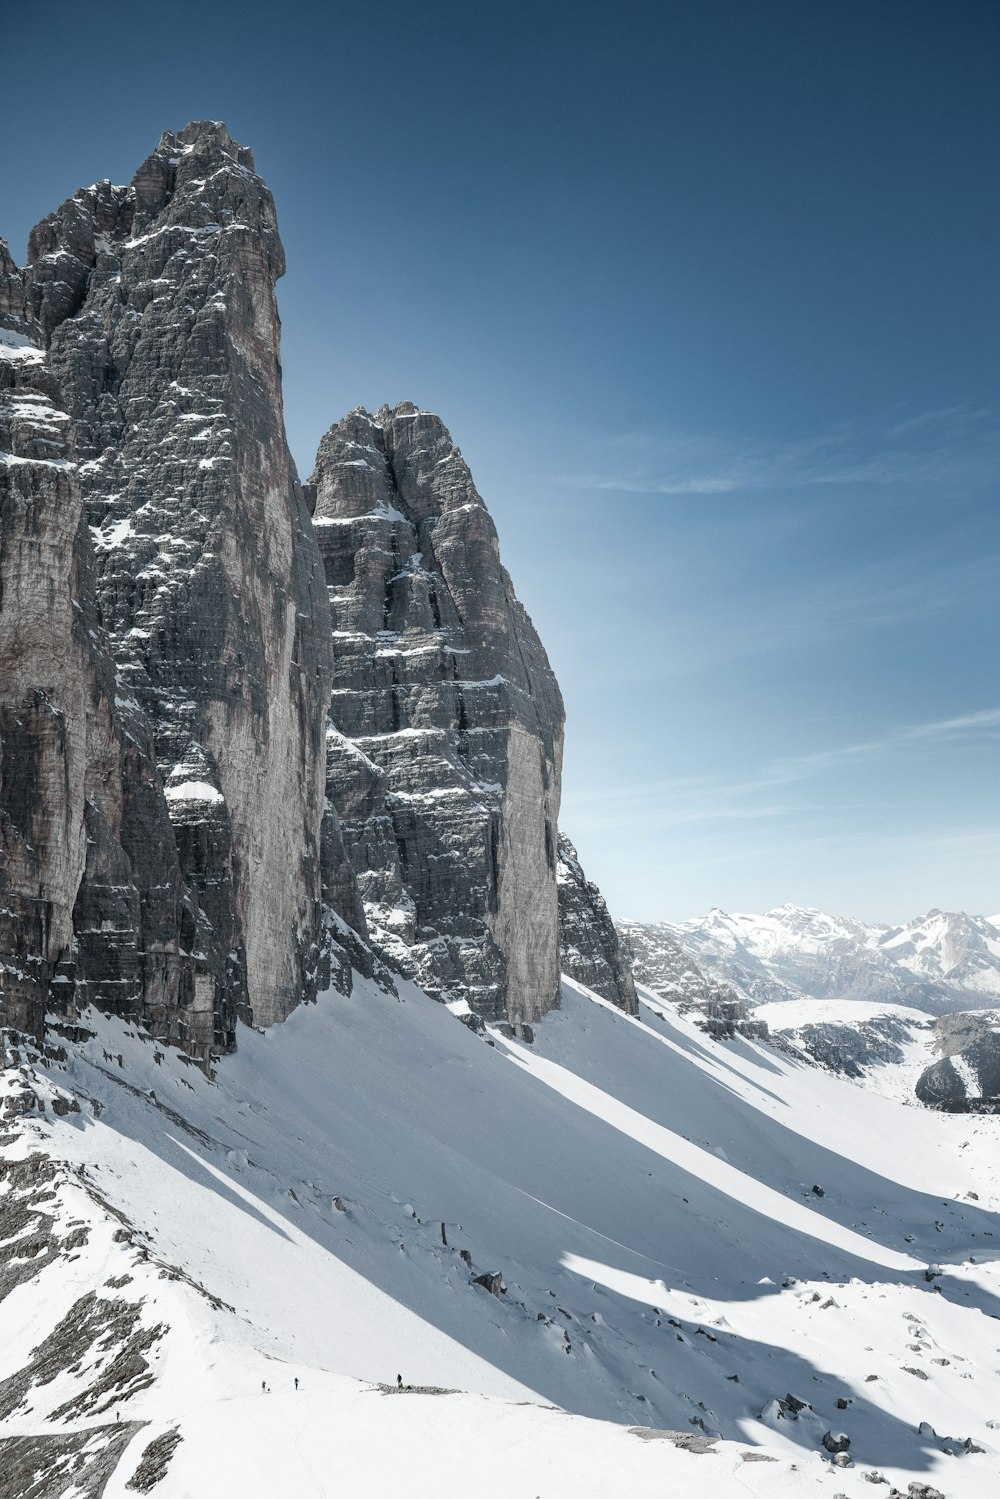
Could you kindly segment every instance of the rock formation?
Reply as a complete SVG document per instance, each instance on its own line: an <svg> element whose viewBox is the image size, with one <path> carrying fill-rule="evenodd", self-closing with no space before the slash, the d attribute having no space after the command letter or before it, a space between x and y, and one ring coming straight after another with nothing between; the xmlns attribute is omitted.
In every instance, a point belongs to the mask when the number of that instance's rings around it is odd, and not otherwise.
<svg viewBox="0 0 1000 1499"><path fill-rule="evenodd" d="M922 1012L892 1005L883 1007L865 1006L857 1002L800 1002L766 1007L766 1018L776 1042L803 1052L821 1066L859 1080L879 1070L907 1064L914 1047L926 1047L928 1037L935 1029L935 1020Z"/></svg>
<svg viewBox="0 0 1000 1499"><path fill-rule="evenodd" d="M556 853L563 723L562 700L543 648L500 562L496 530L461 455L438 417L406 403L376 414L356 409L324 436L310 483L333 620L334 666L327 789L341 812L345 846L360 888L373 941L391 962L443 999L466 1004L488 1021L532 1022L558 1001Z"/></svg>
<svg viewBox="0 0 1000 1499"><path fill-rule="evenodd" d="M638 1004L633 976L605 901L596 885L586 879L574 846L564 834L559 834L557 885L558 891L561 961L564 972L630 1014L638 1014Z"/></svg>
<svg viewBox="0 0 1000 1499"><path fill-rule="evenodd" d="M662 925L622 921L617 924L618 935L635 980L661 997L677 1005L682 1009L699 1008L715 997L728 998L733 992L729 987L713 983Z"/></svg>
<svg viewBox="0 0 1000 1499"><path fill-rule="evenodd" d="M622 949L636 981L677 1007L682 1014L691 1013L702 1017L698 1022L708 1033L719 1039L731 1039L737 1034L754 1039L767 1039L768 1027L765 1022L753 1019L749 1004L732 987L704 973L663 925L622 922L616 926Z"/></svg>
<svg viewBox="0 0 1000 1499"><path fill-rule="evenodd" d="M1000 1112L1000 1015L995 1011L965 1012L939 1017L935 1026L934 1044L940 1058L924 1070L915 1085L916 1096L925 1104L948 1111L990 1113Z"/></svg>
<svg viewBox="0 0 1000 1499"><path fill-rule="evenodd" d="M165 1007L193 1005L221 1045L231 1040L236 1012L264 1023L284 1017L324 976L322 896L350 923L363 923L325 792L325 728L330 682L330 633L322 566L284 434L274 285L284 266L271 195L254 171L252 155L209 121L166 136L126 189L103 182L79 192L32 232L23 278L5 253L0 260L0 305L7 327L33 334L46 351L44 379L64 407L63 442L75 442L75 469L62 449L45 470L35 460L22 528L42 527L47 573L20 580L36 617L47 581L59 594L58 608L37 649L63 651L75 605L97 656L105 634L117 669L117 711L133 720L124 733L130 757L151 742L156 764L145 768L146 797L120 792L137 826L124 868L104 868L104 886L138 908L146 936L136 939L134 915L93 910L100 930L121 919L120 955L136 944L164 972L173 953L183 972L157 981ZM78 675L76 696L50 698L65 735L74 791L48 797L46 817L80 840L80 757L96 785L120 788L120 769L83 744L85 678L68 659L59 683ZM110 1002L106 984L120 978L122 995L148 1013L155 981L127 971L111 976L111 943L104 964L88 964L89 980L106 986L80 995ZM81 857L52 854L59 878L41 880L54 913L73 906ZM23 657L4 690L13 700L45 678ZM90 542L73 530L81 501L96 558L92 584L80 586ZM48 937L47 950L69 958L63 914ZM40 763L41 725L28 752L7 741L19 764ZM8 877L27 890L30 871L10 865ZM51 750L45 773L54 786L59 750ZM77 562L68 595L64 585L71 548ZM74 957L88 944L75 918ZM101 809L115 832L124 813Z"/></svg>
<svg viewBox="0 0 1000 1499"><path fill-rule="evenodd" d="M332 970L341 988L383 958L462 1012L524 1028L558 1003L557 835L563 726L562 699L542 646L500 562L496 531L459 451L438 419L410 404L351 414L324 437L310 484L300 486L284 435L275 284L285 268L272 199L248 152L214 121L166 134L126 188L103 181L79 191L32 231L23 272L0 243L2 549L0 555L0 984L10 1026L40 1037L46 1008L69 1014L89 1003L128 1016L207 1063L213 1050L234 1045L237 1017L267 1025L313 995ZM567 848L564 918L573 971L628 1010L635 995L602 900Z"/></svg>
<svg viewBox="0 0 1000 1499"><path fill-rule="evenodd" d="M39 1037L46 1008L93 1001L103 1008L140 1012L155 1033L185 1045L195 1055L206 1057L217 1038L212 1008L198 1007L197 908L184 889L147 726L121 688L95 614L92 548L83 512L71 421L42 354L23 333L0 331L0 900L0 988L6 1025ZM5 322L24 325L13 293L18 277L7 265Z"/></svg>

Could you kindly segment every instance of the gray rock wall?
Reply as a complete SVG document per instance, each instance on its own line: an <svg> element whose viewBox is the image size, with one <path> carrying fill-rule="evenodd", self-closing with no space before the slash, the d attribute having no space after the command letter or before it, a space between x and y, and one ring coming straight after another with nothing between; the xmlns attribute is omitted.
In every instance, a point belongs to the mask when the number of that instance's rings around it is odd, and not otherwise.
<svg viewBox="0 0 1000 1499"><path fill-rule="evenodd" d="M75 543L82 513L79 488L68 442L68 419L60 407L57 386L44 369L41 353L22 340L0 336L0 626L0 984L8 1026L38 1034L55 965L69 956L72 939L72 912L87 856L84 817L85 735L68 730L85 722L87 685L97 673L74 623Z"/></svg>
<svg viewBox="0 0 1000 1499"><path fill-rule="evenodd" d="M265 1023L282 1018L325 979L332 953L342 984L365 949L342 923L363 929L363 916L325 786L331 638L323 568L283 429L275 282L285 268L271 196L254 171L253 157L217 123L205 122L165 136L127 188L103 182L81 190L33 230L24 273L0 250L0 322L6 327L4 465L2 634L3 881L22 928L28 906L40 913L23 941L4 931L4 948L36 953L40 982L7 999L30 1029L46 1004L94 1002L141 1018L200 1057L233 1041L236 1014ZM26 356L15 345L27 334L45 351ZM30 368L34 404L18 394Z"/></svg>
<svg viewBox="0 0 1000 1499"><path fill-rule="evenodd" d="M156 753L185 878L208 919L212 1006L220 1012L237 1008L264 1024L282 1018L320 979L324 733L330 650L321 564L283 430L275 283L285 267L271 196L254 171L253 157L219 125L207 121L166 136L126 189L102 183L82 191L32 231L26 280L27 298L76 427L83 498L97 558L97 599L124 687L153 725Z"/></svg>
<svg viewBox="0 0 1000 1499"><path fill-rule="evenodd" d="M632 973L607 906L597 886L587 880L574 847L566 835L560 834L558 848L558 892L561 959L564 972L630 1014L638 1014L638 1002Z"/></svg>
<svg viewBox="0 0 1000 1499"><path fill-rule="evenodd" d="M42 355L21 333L0 330L0 994L5 1024L40 1037L45 1010L89 1002L142 1017L156 1034L182 1043L203 1058L218 1041L212 1009L202 1016L196 1010L196 908L184 888L147 726L121 690L95 611L93 555L83 511L72 425L56 381ZM24 328L10 291L16 276L7 270L8 304L0 319Z"/></svg>
<svg viewBox="0 0 1000 1499"><path fill-rule="evenodd" d="M203 1059L234 1042L236 1018L278 1021L327 978L349 986L351 966L372 969L368 923L376 950L443 999L463 1002L489 1020L531 1023L558 1002L557 835L564 707L543 648L500 562L496 531L464 461L439 419L410 405L353 413L325 436L309 486L299 485L283 428L275 283L285 266L271 197L246 151L219 124L205 121L165 136L126 188L104 181L79 191L33 230L23 273L0 243L0 325L6 329L2 367L3 551L0 555L0 782L3 992L17 1024L39 1033L46 1006L66 1010L91 1002L138 1020ZM576 961L627 1009L635 1003L599 894L581 876L574 909Z"/></svg>
<svg viewBox="0 0 1000 1499"><path fill-rule="evenodd" d="M439 418L408 403L372 415L359 409L331 428L322 441L310 483L333 620L334 667L327 789L341 812L346 851L356 873L372 938L390 961L446 1000L466 1001L486 1019L530 1023L558 1002L556 851L563 725L562 700L543 648L500 562L496 531L465 463Z"/></svg>

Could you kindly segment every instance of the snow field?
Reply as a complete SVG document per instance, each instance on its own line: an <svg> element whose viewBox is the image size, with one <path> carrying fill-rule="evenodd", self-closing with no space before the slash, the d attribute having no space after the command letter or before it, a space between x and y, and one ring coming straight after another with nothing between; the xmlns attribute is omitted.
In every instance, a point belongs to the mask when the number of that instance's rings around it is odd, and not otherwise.
<svg viewBox="0 0 1000 1499"><path fill-rule="evenodd" d="M397 1001L360 979L350 1000L332 993L263 1034L241 1028L238 1053L221 1061L214 1083L121 1023L88 1015L97 1036L35 1074L34 1089L76 1093L81 1114L23 1116L17 1150L43 1149L66 1163L61 1212L86 1200L94 1227L78 1257L62 1256L0 1303L0 1382L83 1293L126 1268L145 1323L170 1325L152 1356L156 1382L121 1403L122 1418L154 1423L133 1438L106 1493L119 1499L149 1439L179 1424L183 1438L154 1493L161 1499L211 1492L222 1496L431 1493L457 1483L486 1495L703 1494L876 1494L863 1475L875 1468L899 1486L928 1480L952 1499L995 1494L1000 1353L996 1264L998 1121L912 1110L750 1042L717 1043L648 994L636 1021L567 980L561 1009L538 1024L535 1047L475 1035L408 984ZM56 1392L35 1385L0 1436L49 1429ZM700 1456L627 1428L667 1428L726 1439ZM78 1170L135 1228L129 1245L81 1189ZM833 1468L820 1447L825 1430L848 1433L855 1468ZM405 1382L464 1393L381 1395L400 1372ZM184 1281L164 1278L159 1264L176 1266L233 1310L217 1307ZM499 1271L507 1288L499 1298L472 1282L473 1274ZM773 1411L789 1392L814 1408L791 1418ZM968 1436L984 1452L950 1456Z"/></svg>

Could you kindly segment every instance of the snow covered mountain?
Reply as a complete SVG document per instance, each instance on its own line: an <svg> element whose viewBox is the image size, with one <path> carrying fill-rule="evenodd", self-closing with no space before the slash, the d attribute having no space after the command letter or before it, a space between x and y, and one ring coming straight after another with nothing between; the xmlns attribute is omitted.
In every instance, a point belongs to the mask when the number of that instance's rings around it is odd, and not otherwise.
<svg viewBox="0 0 1000 1499"><path fill-rule="evenodd" d="M795 909L617 932L559 825L563 704L543 648L501 563L495 529L459 450L438 417L406 402L335 422L301 485L285 439L275 284L285 268L272 199L248 151L214 121L165 135L128 185L83 188L33 230L24 269L0 252L0 1499L271 1499L275 1495L659 1496L666 1492L801 1499L821 1486L853 1499L884 1478L919 1499L992 1495L997 1461L997 1124L912 1108L823 1070L814 1017L772 1050L746 1005L810 995L876 999L864 1066L906 1046L920 1014L1000 995L1000 928L971 918L931 917L891 932ZM953 1015L927 1084L938 1107L958 1107L999 1077L995 1028ZM633 987L623 948L655 991Z"/></svg>
<svg viewBox="0 0 1000 1499"><path fill-rule="evenodd" d="M495 1029L477 1035L407 982L396 999L359 974L349 997L332 990L265 1033L245 1027L212 1079L132 1024L90 1011L34 1056L21 1048L0 1077L4 1163L0 1191L0 1488L3 1499L125 1499L138 1490L166 1499L362 1494L533 1496L690 1493L794 1499L823 1490L859 1499L881 1478L901 1493L981 1499L996 1492L999 1286L994 1245L1000 1201L1000 1144L995 1123L916 1110L745 1039L719 1044L646 990L635 1018L569 981L529 1047Z"/></svg>
<svg viewBox="0 0 1000 1499"><path fill-rule="evenodd" d="M644 949L636 973L641 982L656 982L657 950L672 956L675 944L709 978L728 985L754 1005L771 1004L793 999L853 1000L906 1006L933 1014L1000 1005L1000 921L958 913L933 911L898 928L866 923L788 904L760 915L728 914L716 908L704 917L676 923L619 923L619 929L632 946Z"/></svg>
<svg viewBox="0 0 1000 1499"><path fill-rule="evenodd" d="M934 911L884 935L880 943L880 951L894 963L920 978L939 983L951 991L960 991L965 1007L972 1009L971 996L981 995L983 1005L1000 1003L1000 917L988 918Z"/></svg>

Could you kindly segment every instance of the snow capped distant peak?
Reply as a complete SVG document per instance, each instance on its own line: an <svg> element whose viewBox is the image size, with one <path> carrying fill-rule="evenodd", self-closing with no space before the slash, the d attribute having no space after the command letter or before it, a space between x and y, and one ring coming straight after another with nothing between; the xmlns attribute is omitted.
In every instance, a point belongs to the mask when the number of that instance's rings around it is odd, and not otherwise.
<svg viewBox="0 0 1000 1499"><path fill-rule="evenodd" d="M762 913L727 913L717 906L703 917L649 927L678 943L711 979L731 985L742 998L757 1004L795 999L864 1001L910 1005L931 1013L944 1013L960 1007L1000 1004L1000 921L936 908L898 927L866 922L787 902Z"/></svg>

